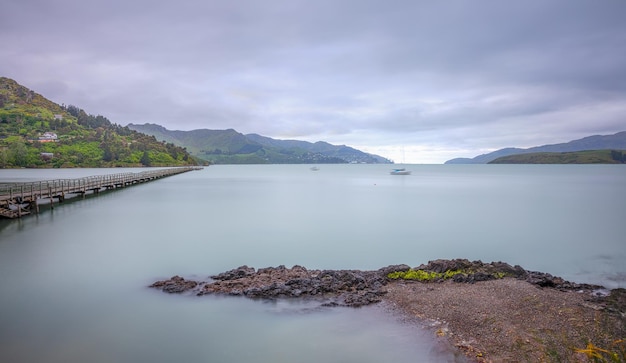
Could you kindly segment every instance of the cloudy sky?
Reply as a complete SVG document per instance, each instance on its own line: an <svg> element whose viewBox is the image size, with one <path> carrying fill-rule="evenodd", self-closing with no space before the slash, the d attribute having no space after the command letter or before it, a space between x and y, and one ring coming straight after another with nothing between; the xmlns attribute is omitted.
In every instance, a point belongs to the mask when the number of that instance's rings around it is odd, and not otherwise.
<svg viewBox="0 0 626 363"><path fill-rule="evenodd" d="M0 76L8 77L56 102L75 105L94 115L103 115L116 124L156 123L173 130L228 129L272 137L345 144L402 162L438 164L455 157L470 157L505 147L527 147L563 142L595 134L613 134L626 128L626 0L456 0L442 1L420 0L190 0L168 1L140 0L4 0L0 6Z"/></svg>

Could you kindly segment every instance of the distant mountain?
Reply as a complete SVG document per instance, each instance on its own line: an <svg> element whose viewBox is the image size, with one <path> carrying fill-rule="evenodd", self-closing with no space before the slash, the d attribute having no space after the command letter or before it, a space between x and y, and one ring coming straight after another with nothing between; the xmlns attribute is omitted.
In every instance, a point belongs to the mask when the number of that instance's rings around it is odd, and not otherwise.
<svg viewBox="0 0 626 363"><path fill-rule="evenodd" d="M183 147L193 156L217 164L285 164L289 163L298 164L349 163L392 163L390 160L343 145L334 145L324 142L311 143L306 141L274 139L256 134L242 134L232 129L222 130L213 130L203 129L188 131L169 130L160 125L152 124L128 124L128 128L148 135L152 135L158 139Z"/></svg>
<svg viewBox="0 0 626 363"><path fill-rule="evenodd" d="M295 140L278 140L256 134L246 134L247 139L265 146L286 149L296 148L303 149L313 153L319 153L330 157L334 157L345 160L346 162L359 163L376 163L387 164L392 163L389 159L373 154L366 153L345 145L333 145L326 142L320 141L313 143Z"/></svg>
<svg viewBox="0 0 626 363"><path fill-rule="evenodd" d="M595 135L572 141L566 143L546 145L526 149L516 148L505 148L487 154L483 154L472 158L457 158L446 161L445 164L484 164L505 156L522 154L546 152L570 152L592 150L626 150L626 130L612 135Z"/></svg>

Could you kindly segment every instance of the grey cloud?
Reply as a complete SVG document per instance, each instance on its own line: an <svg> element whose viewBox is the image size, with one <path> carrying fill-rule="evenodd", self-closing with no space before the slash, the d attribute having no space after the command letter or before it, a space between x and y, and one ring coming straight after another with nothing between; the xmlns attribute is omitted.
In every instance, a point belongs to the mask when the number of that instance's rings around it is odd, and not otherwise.
<svg viewBox="0 0 626 363"><path fill-rule="evenodd" d="M626 27L622 19L626 6L622 0L607 0L600 3L577 0L506 2L495 0L450 3L400 0L389 3L368 0L320 1L277 0L228 2L191 0L174 3L146 1L10 0L0 14L0 72L60 103L75 104L92 113L103 114L116 123L156 122L172 129L229 128L276 137L320 138L358 144L412 143L442 150L464 145L469 150L529 143L577 137L582 133L616 132L624 129L626 57Z"/></svg>

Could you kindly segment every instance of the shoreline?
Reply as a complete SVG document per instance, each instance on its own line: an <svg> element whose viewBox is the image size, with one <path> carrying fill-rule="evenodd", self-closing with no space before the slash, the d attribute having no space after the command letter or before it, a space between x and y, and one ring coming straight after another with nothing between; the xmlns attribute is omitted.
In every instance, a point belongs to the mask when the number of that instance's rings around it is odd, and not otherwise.
<svg viewBox="0 0 626 363"><path fill-rule="evenodd" d="M584 362L587 355L581 352L590 344L614 352L623 351L625 346L613 344L624 337L625 331L624 308L622 304L621 314L607 309L609 296L595 296L579 291L565 291L552 288L542 288L519 279L506 278L498 280L486 281L470 285L448 281L438 284L428 284L408 282L388 284L385 300L391 309L420 320L433 321L438 324L434 334L446 338L472 361L481 362L497 362L526 361L530 362L553 361Z"/></svg>
<svg viewBox="0 0 626 363"><path fill-rule="evenodd" d="M519 266L511 266L502 262L487 263L457 259L453 260L436 260L415 268L404 265L389 266L373 271L347 270L309 270L301 266L289 268L282 266L257 269L244 266L210 277L207 281L194 281L175 276L167 280L158 281L149 286L170 293L192 292L197 295L218 294L260 299L295 298L310 298L318 300L322 306L339 306L356 307L378 303L391 311L399 313L410 322L432 322L427 326L435 326L433 334L446 339L471 361L483 362L530 361L584 361L594 355L616 354L626 362L626 289L606 290L603 286L573 283L546 273L527 271Z"/></svg>

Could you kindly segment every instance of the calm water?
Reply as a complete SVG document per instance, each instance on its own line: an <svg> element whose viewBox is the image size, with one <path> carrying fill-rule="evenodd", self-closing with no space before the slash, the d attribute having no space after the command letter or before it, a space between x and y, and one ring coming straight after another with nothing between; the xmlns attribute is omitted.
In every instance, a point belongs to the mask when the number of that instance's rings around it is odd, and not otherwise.
<svg viewBox="0 0 626 363"><path fill-rule="evenodd" d="M626 192L626 167L605 165L571 166L451 165L411 166L411 176L390 176L386 165L322 165L316 173L296 164L262 166L215 166L65 204L36 216L12 221L0 220L0 361L5 362L377 362L393 361L412 362L454 361L454 356L435 341L432 333L403 323L376 306L357 309L319 308L314 304L295 301L260 302L239 298L166 295L145 287L154 281L177 274L200 279L244 264L256 267L299 264L311 268L345 268L374 269L391 264L405 263L414 266L438 258L461 258L505 261L579 282L599 283L608 287L626 287ZM68 178L126 171L118 169L66 170L0 170L0 181Z"/></svg>

